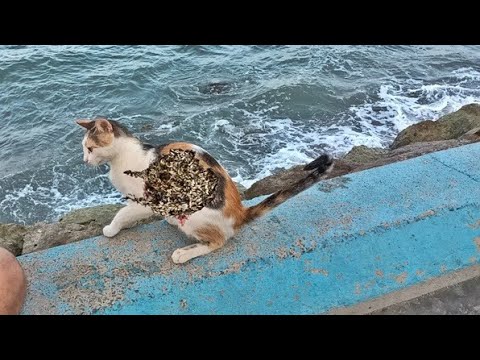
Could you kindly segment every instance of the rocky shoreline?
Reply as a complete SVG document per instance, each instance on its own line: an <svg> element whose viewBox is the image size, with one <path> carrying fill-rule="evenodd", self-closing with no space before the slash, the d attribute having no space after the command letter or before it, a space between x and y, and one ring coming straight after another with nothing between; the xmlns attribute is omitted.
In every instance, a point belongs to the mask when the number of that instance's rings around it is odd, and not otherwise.
<svg viewBox="0 0 480 360"><path fill-rule="evenodd" d="M355 147L344 156L336 160L336 166L327 178L332 178L355 172L404 160L429 153L480 141L480 104L469 104L454 112L446 115L435 121L427 120L413 125L400 132L389 149L360 146ZM123 205L103 205L75 210L65 215L56 223L39 223L25 226L17 224L0 224L0 246L6 248L16 255L20 255L101 235L104 226L110 223L114 216ZM270 194L293 183L305 174L302 164L267 177L256 182L248 189L238 186L244 199L252 199L258 196ZM159 220L159 217L152 217L142 223Z"/></svg>

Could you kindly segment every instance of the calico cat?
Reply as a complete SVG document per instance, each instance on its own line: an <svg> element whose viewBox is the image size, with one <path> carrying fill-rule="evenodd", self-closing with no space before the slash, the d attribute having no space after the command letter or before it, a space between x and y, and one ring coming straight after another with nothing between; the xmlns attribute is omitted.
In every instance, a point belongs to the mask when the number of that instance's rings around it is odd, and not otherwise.
<svg viewBox="0 0 480 360"><path fill-rule="evenodd" d="M126 170L141 171L147 168L159 154L167 154L172 149L193 150L197 159L205 169L210 168L219 178L214 202L187 217L165 217L169 223L176 226L188 236L195 238L199 243L174 250L172 260L176 263L183 263L193 258L207 254L222 247L228 239L234 236L242 226L263 215L272 209L316 183L333 169L333 159L325 154L305 166L306 176L291 186L275 193L255 206L247 207L242 205L240 195L234 183L226 171L215 159L199 146L182 142L178 142L154 147L143 143L129 132L124 126L113 120L98 118L94 120L81 119L75 122L87 130L82 142L84 155L82 160L89 165L98 165L106 163L110 165L109 178L116 189L125 195L143 196L144 180L123 174ZM122 229L132 226L139 220L152 216L154 212L149 208L128 199L128 205L120 210L109 225L103 227L103 234L107 237L113 237Z"/></svg>

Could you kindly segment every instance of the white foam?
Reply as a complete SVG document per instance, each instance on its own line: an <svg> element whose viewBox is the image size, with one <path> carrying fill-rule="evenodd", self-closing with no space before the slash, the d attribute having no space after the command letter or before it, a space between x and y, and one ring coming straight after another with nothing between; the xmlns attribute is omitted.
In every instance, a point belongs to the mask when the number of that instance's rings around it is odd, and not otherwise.
<svg viewBox="0 0 480 360"><path fill-rule="evenodd" d="M8 221L13 221L25 224L40 221L54 221L66 212L80 208L97 205L118 203L122 202L121 195L108 183L107 174L98 173L99 169L86 169L82 172L67 173L64 165L56 165L52 167L52 174L46 174L42 171L35 172L27 179L20 177L18 179L10 178L4 184L6 196L0 201L0 208L4 214L8 214ZM45 184L45 175L52 180ZM89 173L94 173L91 178Z"/></svg>
<svg viewBox="0 0 480 360"><path fill-rule="evenodd" d="M86 197L82 199L64 199L63 203L59 205L53 209L56 219L67 213L74 210L92 206L95 206L107 204L116 204L123 203L121 196L118 192L112 190L112 192L101 194L91 194Z"/></svg>
<svg viewBox="0 0 480 360"><path fill-rule="evenodd" d="M253 113L243 110L244 117L250 121L249 126L264 130L256 136L272 143L271 149L276 149L268 154L252 159L251 163L257 170L253 177L239 170L234 179L247 187L259 179L272 174L275 169L286 168L310 161L321 153L312 154L312 147L321 148L336 156L346 153L355 146L363 145L382 148L388 147L399 132L411 125L424 120L435 120L448 113L453 112L470 103L480 103L480 91L469 81L480 81L480 72L469 68L462 68L452 73L453 83L426 83L417 79L398 80L394 78L380 85L375 100L369 99L360 105L351 106L346 114L343 114L343 120L335 121L338 125L309 127L294 124L291 119L269 119L269 109L276 109L275 105Z"/></svg>
<svg viewBox="0 0 480 360"><path fill-rule="evenodd" d="M220 120L216 120L213 125L213 130L217 130L221 127L227 126L230 125L229 121L227 120L222 119Z"/></svg>
<svg viewBox="0 0 480 360"><path fill-rule="evenodd" d="M457 79L462 80L462 83L467 81L470 80L480 81L480 72L470 67L466 68L460 68L456 70L455 69L452 73Z"/></svg>
<svg viewBox="0 0 480 360"><path fill-rule="evenodd" d="M178 126L174 126L174 125L170 123L165 123L167 124L162 124L155 128L157 129L154 130L154 134L158 135L162 135L169 134L178 129Z"/></svg>
<svg viewBox="0 0 480 360"><path fill-rule="evenodd" d="M434 120L467 104L480 101L480 72L478 67L463 67L449 72L433 70L439 76L436 82L416 78L379 80L389 77L391 72L398 73L403 68L401 51L391 59L393 49L377 50L373 47L350 47L346 46L320 47L301 46L271 49L267 57L263 51L251 55L255 62L242 59L238 69L243 69L235 74L234 92L230 92L224 97L215 96L215 102L206 94L200 94L195 82L206 79L201 75L179 74L175 81L165 84L173 93L173 102L160 103L155 116L147 106L144 113L122 116L133 123L142 118L155 119L156 126L147 135L160 138L171 133L186 134L208 149L222 163L222 154L231 161L229 172L236 175L233 179L248 187L257 180L273 173L280 168L287 168L310 161L325 151L337 156L349 151L353 146L388 147L399 132L410 125L426 119ZM82 169L67 169L62 166L77 166L77 159L70 164L53 167L53 174L42 175L39 170L29 179L23 179L20 173L2 175L0 186L5 183L6 196L0 200L0 209L21 223L40 218L37 213L50 213L48 221L74 209L101 204L122 202L121 195L110 186L105 174L92 173ZM325 119L307 119L300 113L297 118L290 106L299 108L305 94L308 107L316 108L311 91L321 91L337 101L345 93L361 93L363 99L373 84L378 88L366 101L345 99L345 102L358 101L345 111ZM7 66L29 58L36 52L36 47L3 52ZM424 69L433 64L428 61L413 72L427 79L431 72ZM107 112L130 113L120 103L106 107ZM157 117L158 112L180 119L173 122ZM242 56L247 48L229 48L232 52ZM122 69L142 68L128 62ZM109 74L109 68L101 68L95 74ZM84 53L92 50L74 48L68 50ZM66 110L70 117L78 110L74 107ZM281 67L282 62L293 62L297 65ZM387 55L387 61L379 60L382 54ZM32 104L38 107L42 104L32 99ZM245 165L237 169L232 164ZM301 103L293 102L292 98L299 99ZM390 67L389 61L393 61L395 67ZM358 87L353 78L359 78ZM142 66L152 66L146 61ZM54 54L59 50L51 48Z"/></svg>

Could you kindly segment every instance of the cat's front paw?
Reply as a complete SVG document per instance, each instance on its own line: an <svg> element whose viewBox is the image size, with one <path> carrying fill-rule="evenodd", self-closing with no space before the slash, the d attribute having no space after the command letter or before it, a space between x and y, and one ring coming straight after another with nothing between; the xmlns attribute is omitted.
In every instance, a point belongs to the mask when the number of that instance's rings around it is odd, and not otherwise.
<svg viewBox="0 0 480 360"><path fill-rule="evenodd" d="M175 250L172 255L171 257L174 263L179 264L184 263L189 260L191 259L191 257L188 251L182 248L178 248L180 249Z"/></svg>
<svg viewBox="0 0 480 360"><path fill-rule="evenodd" d="M121 230L116 227L111 225L108 225L103 228L103 235L107 237L112 237L116 235Z"/></svg>

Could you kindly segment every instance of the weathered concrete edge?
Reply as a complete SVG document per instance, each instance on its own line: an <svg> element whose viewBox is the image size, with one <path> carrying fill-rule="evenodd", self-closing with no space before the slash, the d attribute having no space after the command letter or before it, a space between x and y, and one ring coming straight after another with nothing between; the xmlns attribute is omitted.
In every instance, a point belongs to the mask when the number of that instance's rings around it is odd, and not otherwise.
<svg viewBox="0 0 480 360"><path fill-rule="evenodd" d="M421 283L396 291L387 294L365 302L359 303L349 307L336 308L325 313L327 315L366 315L371 314L394 305L398 305L402 303L434 292L466 281L480 276L480 265L475 265L449 273L444 275L438 276Z"/></svg>
<svg viewBox="0 0 480 360"><path fill-rule="evenodd" d="M437 176L443 177L445 173L452 174L451 170L455 169L455 174L454 178L458 180L452 184L454 185L459 182L462 183L469 183L474 186L471 193L469 191L465 191L465 187L460 188L457 186L448 187L449 191L444 195L448 195L445 197L441 197L440 202L436 205L440 205L444 204L444 200L450 200L446 202L454 208L459 205L457 202L458 199L464 199L468 198L469 205L473 193L475 198L477 198L478 192L478 180L475 179L473 174L469 172L468 176L464 171L466 167L470 171L478 169L479 172L478 163L477 164L478 155L472 157L471 150L467 151L461 150L449 150L455 152L458 156L451 156L446 153L440 156L430 156L419 162L415 161L418 165L415 172L413 174L417 184L420 179L423 184L423 176L427 170L430 174L434 169L436 174L440 174ZM351 191L351 186L357 183L358 190L362 190L363 191L356 191L358 199L354 203L364 204L366 201L366 199L372 200L372 193L368 193L364 190L370 188L372 184L376 184L375 179L371 177L371 175L365 173L354 176L350 179L350 186L337 186L336 188L337 190L334 196L319 193L324 186L324 184L318 188L313 188L308 190L304 193L295 198L291 199L291 206L294 208L309 209L307 208L312 207L316 208L314 203L305 204L305 198L302 202L302 197L310 198L314 194L320 195L324 202L326 206L331 205L337 203L339 199L344 198L349 199L348 205L352 203L350 194L352 190ZM398 164L388 170L382 169L375 170L375 172L379 172L385 176L386 175L391 176L393 169L393 172L398 179L399 180L403 180L399 183L404 183L406 178L408 181L405 186L400 187L392 188L385 184L389 182L380 182L384 184L382 190L391 190L386 192L392 195L388 204L392 206L387 208L390 209L398 204L400 210L405 208L405 211L414 215L419 214L417 213L425 214L425 210L432 208L430 204L422 202L413 202L414 207L404 205L409 203L408 199L417 199L417 196L407 198L403 199L406 203L402 202L398 202L398 200L404 198L396 195L400 189L404 188L408 191L406 192L411 195L411 191L410 190L412 182L412 178L407 170L406 172L405 164L403 165ZM318 283L321 287L316 288L315 292L317 292L317 294L323 290L328 290L329 286L327 279L332 279L334 273L338 270L334 264L340 264L340 262L332 262L328 258L324 259L319 259L319 265L322 264L321 268L323 269L325 264L333 264L325 268L332 275L328 278L321 277L322 281ZM376 191L378 196L375 199L378 201L373 201L376 205L374 213L382 214L382 219L386 221L393 216L395 218L395 212L392 213L392 211L384 213L382 209L386 206L380 204L379 199L383 199L385 191ZM267 222L269 226L278 223L278 216L282 217L282 213L285 217L289 217L287 215L291 213L291 209L281 207L276 210L277 214L272 217L272 215L266 217L260 222ZM113 241L104 243L109 245L104 249L110 251L114 249L121 249L121 244L127 245L132 242L128 241L128 236L125 235L123 241L119 241L111 240ZM176 301L170 303L174 304L172 309L176 310L177 306L176 305L179 299L183 299L183 295L181 292L182 290L178 291L174 290L177 291L170 297ZM51 280L50 274L52 273L49 268L48 270L42 274L39 274L43 279L42 286L45 287L45 284L49 284ZM358 232L365 227L363 221L357 221L352 223L353 227L350 232ZM303 219L306 221L311 222L316 219L316 211L306 211L305 217ZM247 234L250 233L250 235L246 235L247 239L253 239L255 238L254 234L260 229L254 227L253 229L246 229ZM433 181L432 185L432 189L437 189L444 188L444 181ZM144 253L140 253L140 261L145 261L144 257L148 252L149 256L153 256L151 249L144 248ZM340 208L332 212L334 213L329 215L332 217L337 218L340 213L344 213L346 209ZM168 241L169 236L162 233L160 236L156 235L152 240L161 240L166 237ZM429 222L433 221L433 225L435 225L435 217L429 217L425 218L421 216L422 221ZM319 297L315 295L314 291L306 294L315 300L315 302L319 301ZM286 245L290 243L289 236L285 236L280 239ZM263 252L271 253L271 243L269 243L267 247L263 248ZM202 258L197 261L208 265L209 261L207 258ZM49 257L53 259L46 259L51 261L52 265L56 263L57 259L54 255ZM337 254L343 259L346 259L345 255L350 255L342 251ZM439 276L439 272L443 271L436 267L434 272L430 274L435 274L435 276ZM353 296L357 299L361 301L360 293L355 292ZM372 290L371 284L368 289L367 287L366 290L373 295L376 290ZM359 249L364 252L369 251L368 246L363 246ZM312 309L311 313L324 313L323 310L319 311L317 307L317 309ZM111 263L110 260L106 260L111 264L109 269L115 268L115 263ZM392 284L399 290L399 281L395 280L396 283ZM350 289L353 290L353 286L356 285L353 281L356 279L352 279ZM474 251L475 250L469 241L469 250ZM219 270L224 271L224 264L220 264ZM415 267L415 264L410 264L406 263L403 265L408 266ZM36 268L37 267L33 266L32 270L37 276ZM472 145L471 149L480 149L480 147ZM61 255L60 249L54 253L57 255ZM238 256L234 256L239 262L243 259L238 257ZM364 264L359 264L358 269L362 269ZM238 255L243 256L242 252L237 253L231 255ZM392 221L395 219L390 219L390 224L398 223ZM370 235L374 238L379 238L373 233ZM451 165L452 160L455 162L455 168ZM442 169L445 170L444 166L448 168L448 172L442 171ZM195 266L190 265L190 269L191 268L196 271ZM411 226L415 227L417 222L413 222ZM138 300L144 300L141 298L135 298L134 302ZM371 272L373 275L375 268L371 268ZM104 261L100 255L99 260L100 262ZM325 309L326 312L330 311L331 307ZM148 292L148 284L146 284L146 292ZM476 209L478 209L478 204L474 204ZM382 293L377 293L377 296L382 296ZM306 254L305 257L311 257L311 255ZM470 232L473 227L469 226L470 230L467 230ZM283 308L281 308L282 304L280 304L280 310L283 311ZM429 157L430 158L436 161L429 161ZM173 243L172 243L170 248L174 248ZM23 259L29 259L28 255ZM476 165L472 168L471 164L475 164ZM353 303L350 302L350 304L358 304L357 302ZM366 300L370 298L364 298L364 294L362 297ZM362 217L361 216L355 217L359 219ZM260 308L260 309L263 314L263 308ZM418 191L419 187L414 187ZM322 191L328 193L332 191ZM260 257L263 253L259 253L258 253ZM337 306L342 303L337 302ZM181 310L179 311L184 311L180 305ZM423 227L428 224L424 223ZM150 310L147 306L145 309ZM459 162L459 159L463 159L463 160ZM471 263L471 259L467 261ZM466 261L462 263L466 265ZM436 168L441 166L441 169ZM416 178L420 176L419 180ZM182 273L181 270L177 272ZM349 304L344 302L343 302L343 304ZM458 209L464 208L463 206ZM245 255L250 256L248 253ZM215 256L214 254L210 259ZM432 198L436 200L436 197ZM380 209L376 209L377 206ZM383 223L379 223L380 226ZM467 225L470 223L464 223ZM166 252L162 252L163 255ZM229 257L230 260L233 257ZM295 262L294 258L292 262ZM363 276L361 273L359 276ZM224 285L228 285L228 281L227 283ZM128 309L132 311L132 308ZM364 243L369 243L367 242L361 242ZM149 306L148 302L146 305ZM467 176L468 179L464 177ZM440 178L436 180L441 180ZM419 218L417 216L415 219ZM37 255L40 256L41 253ZM170 308L171 306L167 304ZM441 162L438 158L440 158ZM430 205L426 207L426 205ZM173 269L174 271L177 269ZM205 309L208 311L209 309ZM391 278L388 279L392 280ZM334 296L336 295L332 294Z"/></svg>

